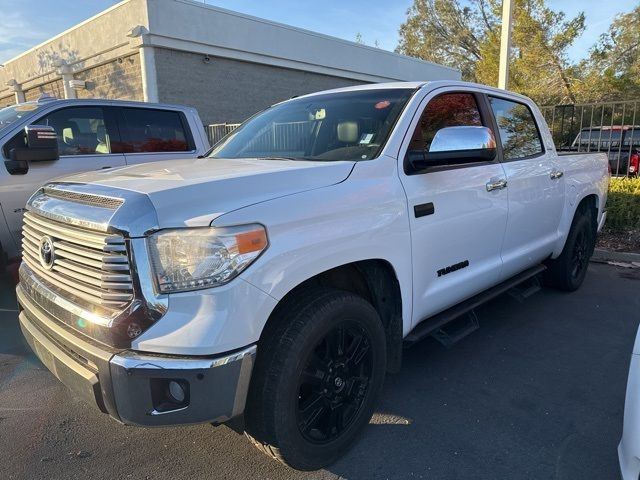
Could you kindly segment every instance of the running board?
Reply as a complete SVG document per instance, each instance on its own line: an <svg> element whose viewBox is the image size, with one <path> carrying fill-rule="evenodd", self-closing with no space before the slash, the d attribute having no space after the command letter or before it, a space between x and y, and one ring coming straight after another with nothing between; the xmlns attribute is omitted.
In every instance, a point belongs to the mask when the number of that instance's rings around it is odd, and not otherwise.
<svg viewBox="0 0 640 480"><path fill-rule="evenodd" d="M405 346L409 346L426 337L432 335L438 340L445 338L445 345L452 345L451 339L457 341L478 328L477 318L473 310L484 303L506 292L543 272L547 267L541 264L522 272L507 280L456 305L419 323L404 339ZM447 334L443 327L454 320L471 312L469 325L456 334ZM526 290L527 296L538 290L531 288ZM527 298L521 294L521 298ZM446 339L447 335L451 338Z"/></svg>
<svg viewBox="0 0 640 480"><path fill-rule="evenodd" d="M479 328L479 322L475 310L470 310L469 312L436 330L430 335L447 348L449 348L459 341L475 331Z"/></svg>

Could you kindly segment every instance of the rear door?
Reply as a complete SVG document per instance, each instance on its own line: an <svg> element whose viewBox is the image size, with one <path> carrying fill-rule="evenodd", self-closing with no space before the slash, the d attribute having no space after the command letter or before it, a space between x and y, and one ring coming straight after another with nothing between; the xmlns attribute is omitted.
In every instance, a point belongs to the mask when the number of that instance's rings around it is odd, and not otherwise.
<svg viewBox="0 0 640 480"><path fill-rule="evenodd" d="M127 165L157 161L185 158L195 158L197 154L195 143L186 118L183 112L175 110L150 108L120 107L119 123L122 140L120 147L125 154Z"/></svg>
<svg viewBox="0 0 640 480"><path fill-rule="evenodd" d="M104 169L126 165L124 155L113 152L119 139L113 109L92 105L61 108L40 117L30 123L53 126L57 135L60 158L54 161L29 163L29 172L24 175L11 175L9 180L11 184L8 190L4 190L2 202L8 225L15 242L19 244L21 237L22 216L26 202L34 191L51 179L85 171ZM21 131L3 146L3 155L7 158L12 147L24 145L24 131Z"/></svg>
<svg viewBox="0 0 640 480"><path fill-rule="evenodd" d="M411 233L414 294L414 324L499 282L502 265L500 252L507 220L507 193L504 188L488 189L487 184L505 179L504 171L497 158L492 162L460 163L453 158L448 165L431 167L419 172L412 171L406 161L399 174L408 199ZM421 104L401 149L401 158L406 158L406 151L428 150L438 129L455 126L491 126L490 114L482 96L474 91L458 89L439 89L428 94Z"/></svg>
<svg viewBox="0 0 640 480"><path fill-rule="evenodd" d="M506 174L508 185L508 205L509 213L502 254L504 268L502 277L507 278L547 258L552 252L559 235L558 230L564 206L564 175L555 150L546 150L537 122L544 120L535 118L531 109L527 104L496 96L488 96L488 100L497 125L499 146L502 151L502 165Z"/></svg>

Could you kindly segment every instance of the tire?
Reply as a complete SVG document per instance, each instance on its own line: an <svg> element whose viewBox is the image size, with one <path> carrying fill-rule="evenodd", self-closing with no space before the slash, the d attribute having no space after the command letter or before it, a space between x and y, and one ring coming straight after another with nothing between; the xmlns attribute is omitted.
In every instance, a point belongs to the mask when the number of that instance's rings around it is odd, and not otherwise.
<svg viewBox="0 0 640 480"><path fill-rule="evenodd" d="M592 215L590 210L585 209L574 217L565 245L561 254L558 258L547 262L548 269L545 273L545 282L550 286L566 291L576 291L582 284L587 272L589 260L593 253L595 246L596 231Z"/></svg>
<svg viewBox="0 0 640 480"><path fill-rule="evenodd" d="M315 470L332 463L343 455L372 416L383 385L386 367L386 344L384 330L379 316L373 306L360 296L340 290L320 288L309 290L279 311L258 345L258 353L245 410L245 427L247 436L261 451L293 468L300 470Z"/></svg>

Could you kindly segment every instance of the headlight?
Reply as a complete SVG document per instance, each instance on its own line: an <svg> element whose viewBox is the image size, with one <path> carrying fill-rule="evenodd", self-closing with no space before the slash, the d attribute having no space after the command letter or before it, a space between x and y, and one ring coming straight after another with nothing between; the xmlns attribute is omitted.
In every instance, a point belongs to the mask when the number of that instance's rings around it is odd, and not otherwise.
<svg viewBox="0 0 640 480"><path fill-rule="evenodd" d="M221 285L230 281L255 260L266 248L268 244L266 232L263 226L255 224L235 227L215 228L192 228L164 230L150 236L148 240L150 255L159 291L165 293L193 290Z"/></svg>

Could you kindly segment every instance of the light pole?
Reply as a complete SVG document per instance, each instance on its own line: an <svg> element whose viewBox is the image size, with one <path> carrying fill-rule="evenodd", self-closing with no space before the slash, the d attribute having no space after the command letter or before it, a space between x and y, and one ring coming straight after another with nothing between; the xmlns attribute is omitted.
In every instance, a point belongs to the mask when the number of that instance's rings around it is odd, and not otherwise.
<svg viewBox="0 0 640 480"><path fill-rule="evenodd" d="M501 34L500 56L499 69L498 88L504 89L508 89L509 66L511 43L512 18L513 14L513 0L503 0L503 8Z"/></svg>

